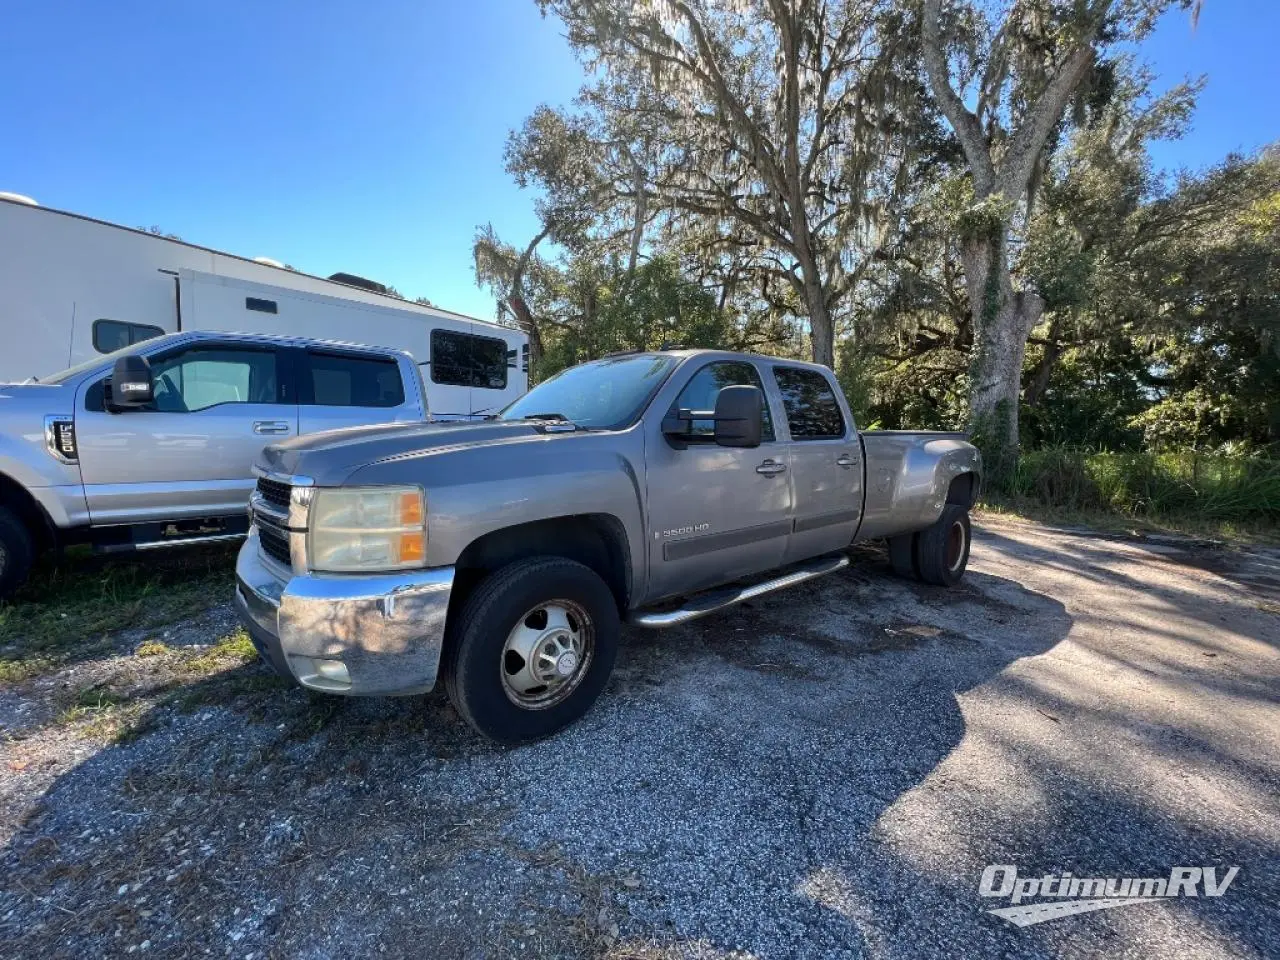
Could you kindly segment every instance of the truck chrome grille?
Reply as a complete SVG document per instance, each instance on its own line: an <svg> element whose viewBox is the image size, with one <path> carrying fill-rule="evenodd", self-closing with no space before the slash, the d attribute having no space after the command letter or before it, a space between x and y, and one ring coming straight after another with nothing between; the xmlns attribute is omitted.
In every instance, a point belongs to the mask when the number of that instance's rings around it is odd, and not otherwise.
<svg viewBox="0 0 1280 960"><path fill-rule="evenodd" d="M268 524L258 524L259 544L262 552L287 568L291 566L292 561L288 534Z"/></svg>
<svg viewBox="0 0 1280 960"><path fill-rule="evenodd" d="M290 484L265 477L260 477L257 482L257 490L263 500L272 505L287 511L289 507L292 488Z"/></svg>

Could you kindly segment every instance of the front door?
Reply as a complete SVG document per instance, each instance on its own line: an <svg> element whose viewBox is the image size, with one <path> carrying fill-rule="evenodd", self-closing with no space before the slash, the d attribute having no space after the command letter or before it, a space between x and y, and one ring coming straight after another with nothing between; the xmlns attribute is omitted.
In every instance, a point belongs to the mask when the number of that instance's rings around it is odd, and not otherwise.
<svg viewBox="0 0 1280 960"><path fill-rule="evenodd" d="M791 495L787 472L787 445L777 439L766 397L762 446L753 449L720 447L714 443L714 423L709 420L694 420L689 441L677 443L659 439L646 450L649 514L650 598L680 595L774 568L782 562L791 527ZM749 361L713 361L690 373L674 405L678 410L707 411L714 409L717 393L725 386L745 384L762 387L758 369Z"/></svg>
<svg viewBox="0 0 1280 960"><path fill-rule="evenodd" d="M278 350L269 346L230 342L187 346L150 358L156 396L150 408L111 412L109 401L110 380L98 380L83 387L77 401L76 432L88 508L94 524L136 523L163 520L236 515L245 509L253 484L251 465L265 445L297 434L298 409L280 372L284 369Z"/></svg>
<svg viewBox="0 0 1280 960"><path fill-rule="evenodd" d="M817 370L774 364L772 372L780 392L790 436L789 459L795 505L793 530L785 561L792 562L843 549L850 544L856 531L862 508L862 478L861 447L850 420L844 414L829 379Z"/></svg>

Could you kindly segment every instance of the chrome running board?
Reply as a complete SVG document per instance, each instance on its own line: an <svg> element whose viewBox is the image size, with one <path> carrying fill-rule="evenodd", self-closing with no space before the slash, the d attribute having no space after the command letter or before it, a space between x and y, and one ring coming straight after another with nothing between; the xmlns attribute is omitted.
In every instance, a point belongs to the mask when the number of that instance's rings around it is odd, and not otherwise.
<svg viewBox="0 0 1280 960"><path fill-rule="evenodd" d="M849 565L850 561L847 555L839 554L805 562L774 578L746 586L717 589L694 596L683 606L675 610L660 612L633 611L627 618L630 624L648 628L663 628L680 625L745 601L837 571Z"/></svg>

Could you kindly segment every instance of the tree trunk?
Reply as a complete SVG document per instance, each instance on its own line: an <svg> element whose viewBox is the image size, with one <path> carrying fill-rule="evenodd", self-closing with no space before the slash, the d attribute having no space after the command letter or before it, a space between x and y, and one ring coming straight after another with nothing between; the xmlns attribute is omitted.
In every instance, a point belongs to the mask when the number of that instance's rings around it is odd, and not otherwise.
<svg viewBox="0 0 1280 960"><path fill-rule="evenodd" d="M1064 348L1061 342L1061 326L1056 314L1051 322L1042 354L1033 371L1029 382L1024 392L1023 400L1026 406L1035 407L1040 404L1049 386L1054 371L1058 361L1064 353Z"/></svg>
<svg viewBox="0 0 1280 960"><path fill-rule="evenodd" d="M792 275L792 287L803 296L809 313L812 357L813 361L834 369L833 325L827 303L826 292L819 276L815 259L804 250L797 251L801 275L798 285Z"/></svg>
<svg viewBox="0 0 1280 960"><path fill-rule="evenodd" d="M550 226L545 226L528 244L517 263L513 273L510 292L507 298L507 305L516 319L519 327L526 332L529 338L529 372L531 381L540 369L543 352L543 344L539 326L524 296L524 278L537 246L550 234Z"/></svg>
<svg viewBox="0 0 1280 960"><path fill-rule="evenodd" d="M820 287L814 292L809 289L810 284L806 283L806 289L810 319L812 351L813 361L826 366L834 370L834 351L832 322L823 292Z"/></svg>
<svg viewBox="0 0 1280 960"><path fill-rule="evenodd" d="M999 227L985 235L967 238L961 245L973 326L973 342L969 390L969 430L983 453L986 474L997 488L1010 479L1018 457L1018 401L1027 338L1043 312L1044 302L1036 293L1014 291L1006 257L1007 241L1005 228Z"/></svg>

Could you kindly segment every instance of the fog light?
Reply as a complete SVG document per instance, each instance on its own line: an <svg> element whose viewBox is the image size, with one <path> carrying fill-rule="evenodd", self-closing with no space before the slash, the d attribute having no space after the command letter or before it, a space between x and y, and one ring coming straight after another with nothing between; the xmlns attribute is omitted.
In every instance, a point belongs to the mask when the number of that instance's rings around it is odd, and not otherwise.
<svg viewBox="0 0 1280 960"><path fill-rule="evenodd" d="M344 662L338 660L316 659L314 663L316 672L320 677L345 684L350 684L350 675Z"/></svg>
<svg viewBox="0 0 1280 960"><path fill-rule="evenodd" d="M350 689L351 683L349 672L345 663L339 660L294 656L290 657L294 674L303 686L314 689L338 692Z"/></svg>

